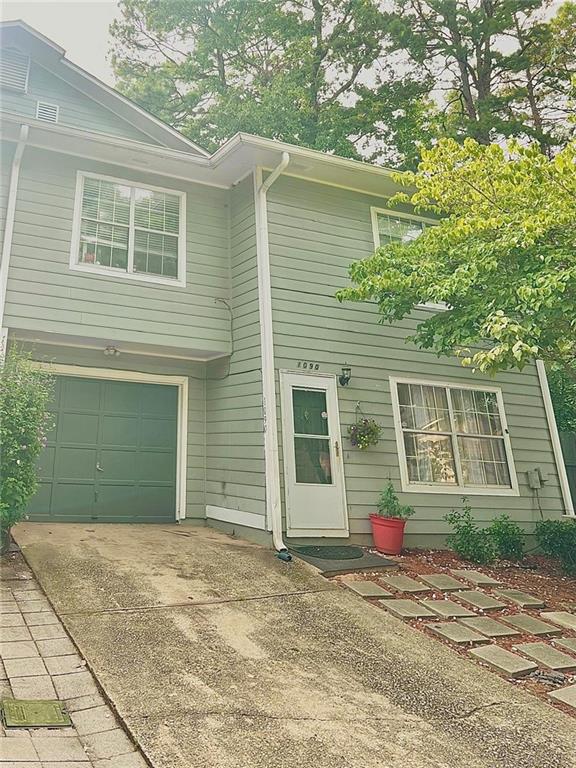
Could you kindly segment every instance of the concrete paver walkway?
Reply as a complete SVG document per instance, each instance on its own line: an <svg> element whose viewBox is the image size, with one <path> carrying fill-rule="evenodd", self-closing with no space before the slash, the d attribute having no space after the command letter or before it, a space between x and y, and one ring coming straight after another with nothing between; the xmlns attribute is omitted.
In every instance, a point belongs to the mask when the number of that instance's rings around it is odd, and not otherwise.
<svg viewBox="0 0 576 768"><path fill-rule="evenodd" d="M302 562L282 563L269 550L205 529L173 526L57 525L24 524L19 526L15 536L61 619L129 729L156 768L270 768L278 764L299 768L460 768L482 768L574 768L574 720L412 628L349 591L316 575Z"/></svg>
<svg viewBox="0 0 576 768"><path fill-rule="evenodd" d="M34 578L20 555L11 555L2 559L0 566L0 698L63 700L74 726L58 728L4 728L0 722L0 767L6 768L145 768L146 762L122 729L114 714L101 695L92 676Z"/></svg>

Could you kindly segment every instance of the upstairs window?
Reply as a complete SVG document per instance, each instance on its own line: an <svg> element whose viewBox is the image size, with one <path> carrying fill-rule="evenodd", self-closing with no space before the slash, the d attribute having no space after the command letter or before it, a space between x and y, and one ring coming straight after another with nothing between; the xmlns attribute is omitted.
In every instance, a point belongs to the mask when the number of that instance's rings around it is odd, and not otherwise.
<svg viewBox="0 0 576 768"><path fill-rule="evenodd" d="M73 240L71 267L78 269L102 272L147 281L162 282L183 285L185 281L185 193L138 185L111 178L79 173L76 206L75 236Z"/></svg>
<svg viewBox="0 0 576 768"><path fill-rule="evenodd" d="M391 385L403 484L403 490L477 493L516 494L517 488L508 433L500 391L492 388L475 389L457 385L392 379Z"/></svg>
<svg viewBox="0 0 576 768"><path fill-rule="evenodd" d="M28 56L13 48L7 48L0 54L0 87L6 88L24 93L27 92L30 63L30 60Z"/></svg>

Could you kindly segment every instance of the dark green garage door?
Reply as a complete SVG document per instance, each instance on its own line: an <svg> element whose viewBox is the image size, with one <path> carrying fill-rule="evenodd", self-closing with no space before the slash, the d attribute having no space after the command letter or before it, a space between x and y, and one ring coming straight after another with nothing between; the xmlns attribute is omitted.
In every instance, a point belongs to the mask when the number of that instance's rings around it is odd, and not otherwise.
<svg viewBox="0 0 576 768"><path fill-rule="evenodd" d="M33 520L118 522L154 522L175 520L176 495L177 417L178 388L173 386L57 376L53 411L55 427L48 435L48 444L40 458L40 486L28 509L29 518Z"/></svg>

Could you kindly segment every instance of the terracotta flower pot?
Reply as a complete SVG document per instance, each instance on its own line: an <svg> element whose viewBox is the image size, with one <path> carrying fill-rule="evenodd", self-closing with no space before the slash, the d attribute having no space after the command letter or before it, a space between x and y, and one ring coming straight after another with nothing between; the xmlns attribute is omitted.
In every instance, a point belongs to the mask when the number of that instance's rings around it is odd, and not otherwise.
<svg viewBox="0 0 576 768"><path fill-rule="evenodd" d="M369 518L371 523L374 544L377 551L386 554L398 554L402 551L403 543L404 531L406 520L401 518L385 517L375 514L370 514Z"/></svg>

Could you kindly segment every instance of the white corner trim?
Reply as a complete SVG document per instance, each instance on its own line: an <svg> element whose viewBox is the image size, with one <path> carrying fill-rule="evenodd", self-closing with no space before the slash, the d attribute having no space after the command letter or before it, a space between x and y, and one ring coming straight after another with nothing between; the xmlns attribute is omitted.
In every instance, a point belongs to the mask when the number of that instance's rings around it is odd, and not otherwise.
<svg viewBox="0 0 576 768"><path fill-rule="evenodd" d="M186 287L186 192L178 189L161 187L152 185L138 181L119 178L87 171L78 170L76 174L76 182L69 264L69 269L83 273L100 275L146 283L152 283L166 285L174 287ZM134 252L134 191L131 198L128 249L128 266L126 270L92 264L81 263L78 259L82 213L83 185L86 178L101 180L123 185L132 189L144 189L169 194L179 198L178 264L178 272L177 279L149 273L135 272L133 268Z"/></svg>
<svg viewBox="0 0 576 768"><path fill-rule="evenodd" d="M254 169L254 189L259 309L263 400L265 476L266 480L266 519L268 530L272 531L274 547L278 551L286 550L282 535L282 520L276 397L271 288L269 241L267 205L266 193L276 179L287 166L290 160L288 153L284 151L281 162L264 182L261 166Z"/></svg>
<svg viewBox="0 0 576 768"><path fill-rule="evenodd" d="M209 505L206 505L206 518L237 525L240 525L261 530L266 530L266 519L264 515L260 515L253 513L240 510Z"/></svg>
<svg viewBox="0 0 576 768"><path fill-rule="evenodd" d="M3 325L5 305L14 227L19 180L21 162L28 137L29 125L22 125L20 129L19 140L14 153L8 191L8 196L5 217L5 221L0 268L0 331Z"/></svg>
<svg viewBox="0 0 576 768"><path fill-rule="evenodd" d="M100 379L175 386L178 388L178 395L177 476L176 480L177 498L175 513L175 520L180 521L186 517L187 461L188 409L188 377L184 376L142 373L138 371L131 371L52 363L33 361L33 366L54 375L74 376L85 378Z"/></svg>
<svg viewBox="0 0 576 768"><path fill-rule="evenodd" d="M401 481L402 491L408 493L456 494L468 496L472 495L495 496L520 496L518 479L515 467L511 443L501 389L497 387L479 384L463 384L438 380L432 381L428 380L390 376L389 380ZM492 392L496 394L500 419L503 430L503 438L511 485L506 487L494 486L468 486L457 484L450 485L414 483L409 481L404 441L397 387L399 383L415 384L442 387L448 390L453 389L466 389ZM461 477L460 459L457 450L454 450L454 459L457 477ZM455 431L454 423L452 424L451 436Z"/></svg>
<svg viewBox="0 0 576 768"><path fill-rule="evenodd" d="M548 426L564 505L564 515L568 517L574 517L576 516L567 474L556 420L549 387L545 365L542 360L536 360L536 367L543 399Z"/></svg>

